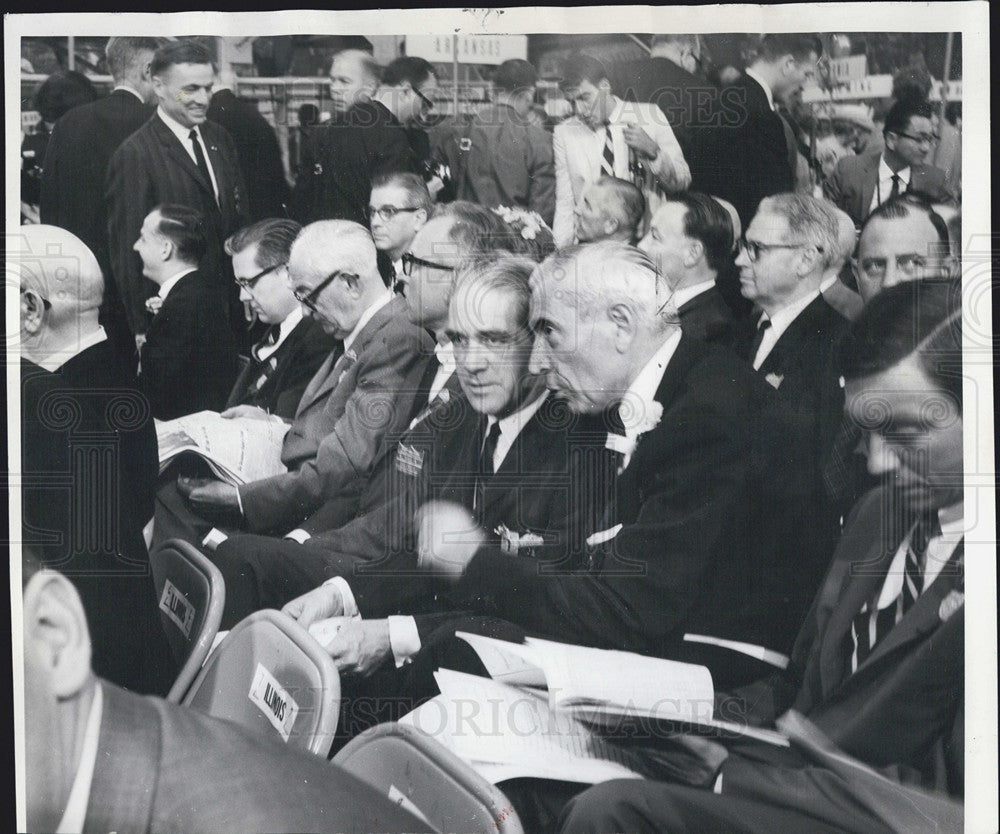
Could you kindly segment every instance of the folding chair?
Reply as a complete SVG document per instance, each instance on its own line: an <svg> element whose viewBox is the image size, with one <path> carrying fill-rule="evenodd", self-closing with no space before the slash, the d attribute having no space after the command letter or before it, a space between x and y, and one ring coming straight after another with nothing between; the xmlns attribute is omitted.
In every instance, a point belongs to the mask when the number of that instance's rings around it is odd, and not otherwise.
<svg viewBox="0 0 1000 834"><path fill-rule="evenodd" d="M494 834L523 834L522 825L511 803L497 787L489 783L466 763L434 739L414 727L392 723L384 723L365 731L350 741L334 758L335 763L411 810L415 807L438 832L490 832Z"/></svg>
<svg viewBox="0 0 1000 834"><path fill-rule="evenodd" d="M150 554L150 559L161 619L169 643L180 668L178 676L166 699L173 703L180 703L208 655L220 625L225 601L225 590L223 578L217 567L194 547L185 541L175 539L167 542L158 550Z"/></svg>
<svg viewBox="0 0 1000 834"><path fill-rule="evenodd" d="M278 738L289 745L326 757L332 744L338 720L340 693L339 675L335 665L316 640L288 616L274 610L263 610L254 613L236 625L211 654L184 698L183 704L234 722L251 731Z"/></svg>

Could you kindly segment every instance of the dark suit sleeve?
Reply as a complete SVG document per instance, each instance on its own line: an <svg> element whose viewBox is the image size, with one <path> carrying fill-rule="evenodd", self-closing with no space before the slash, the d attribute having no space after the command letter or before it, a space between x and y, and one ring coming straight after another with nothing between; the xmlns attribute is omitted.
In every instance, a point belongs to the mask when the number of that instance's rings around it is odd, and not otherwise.
<svg viewBox="0 0 1000 834"><path fill-rule="evenodd" d="M371 175L373 179L379 174L393 172L417 172L417 165L404 131L397 127L385 126L380 130L372 164Z"/></svg>
<svg viewBox="0 0 1000 834"><path fill-rule="evenodd" d="M641 652L656 651L682 627L689 612L709 590L716 552L722 551L732 528L726 523L731 514L742 512L746 463L729 432L713 418L710 408L693 404L662 430L642 442L664 444L657 459L664 465L655 478L655 492L643 502L635 521L624 526L613 539L592 549L587 555L597 567L556 575L541 575L537 559L509 557L493 549L482 549L471 562L458 588L460 598L472 598L488 611L557 640Z"/></svg>
<svg viewBox="0 0 1000 834"><path fill-rule="evenodd" d="M177 392L192 384L189 376L191 364L190 357L200 342L200 328L196 319L189 319L186 314L191 312L190 308L180 311L186 315L177 315L167 311L165 318L150 327L150 337L141 349L141 388L149 400L154 415L164 415L177 405L175 399Z"/></svg>
<svg viewBox="0 0 1000 834"><path fill-rule="evenodd" d="M323 501L335 497L355 479L366 476L384 433L394 421L397 392L404 391L415 369L426 357L420 338L423 334L410 328L395 331L386 327L388 335L383 335L378 345L372 345L358 361L355 389L347 401L344 412L331 431L322 441L315 457L305 462L298 470L248 484L239 490L248 527L257 532L293 526L319 508Z"/></svg>
<svg viewBox="0 0 1000 834"><path fill-rule="evenodd" d="M553 224L555 209L555 164L551 137L543 129L529 127L527 134L530 145L530 152L532 156L532 166L530 172L530 185L529 208L540 215L549 226Z"/></svg>
<svg viewBox="0 0 1000 834"><path fill-rule="evenodd" d="M42 169L40 192L40 219L43 224L62 226L60 208L59 178L61 174L62 160L62 152L64 148L64 136L58 120L52 129L49 139Z"/></svg>
<svg viewBox="0 0 1000 834"><path fill-rule="evenodd" d="M111 159L106 180L105 195L108 214L108 234L112 272L125 308L128 325L133 335L145 333L147 329L145 303L148 296L139 258L132 247L138 238L146 214L154 201L153 183L135 144L127 143L118 148Z"/></svg>
<svg viewBox="0 0 1000 834"><path fill-rule="evenodd" d="M334 348L335 343L325 337L320 327L310 327L303 336L303 342L300 349L295 355L286 375L281 384L282 388L277 397L273 411L280 416L294 417L299 402L309 382L330 353Z"/></svg>

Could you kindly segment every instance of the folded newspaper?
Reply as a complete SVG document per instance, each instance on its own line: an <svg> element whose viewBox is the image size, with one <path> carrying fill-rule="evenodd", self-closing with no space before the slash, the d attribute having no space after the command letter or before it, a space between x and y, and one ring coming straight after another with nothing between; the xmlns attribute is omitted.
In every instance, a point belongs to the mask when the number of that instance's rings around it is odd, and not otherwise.
<svg viewBox="0 0 1000 834"><path fill-rule="evenodd" d="M648 762L626 745L614 744L608 740L693 733L718 737L746 736L779 746L788 746L788 739L779 732L740 725L714 718L714 690L710 673L705 667L625 652L601 650L529 638L521 645L458 631L476 651L493 680L442 669L434 674L441 693L400 720L433 736L493 783L526 776L596 784L614 778L642 778L648 774Z"/></svg>
<svg viewBox="0 0 1000 834"><path fill-rule="evenodd" d="M202 411L169 421L156 421L160 472L164 471L171 461L183 453L193 453L204 459L218 478L234 486L284 473L288 470L281 461L282 442L290 426L276 416L265 419L245 418L222 418L218 412Z"/></svg>

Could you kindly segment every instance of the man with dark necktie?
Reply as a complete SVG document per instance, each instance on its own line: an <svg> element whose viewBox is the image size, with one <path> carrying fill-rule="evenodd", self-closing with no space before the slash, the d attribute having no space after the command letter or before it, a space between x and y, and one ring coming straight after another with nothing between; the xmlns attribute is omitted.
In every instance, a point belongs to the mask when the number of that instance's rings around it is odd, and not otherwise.
<svg viewBox="0 0 1000 834"><path fill-rule="evenodd" d="M130 331L140 345L146 332L146 300L155 293L155 286L143 277L140 259L131 249L146 216L155 205L167 203L190 207L202 214L207 248L202 270L217 282L216 291L226 300L230 326L244 344L246 329L229 262L223 251L223 241L241 227L246 221L245 193L233 140L225 130L206 119L213 81L213 66L209 52L195 41L172 41L155 52L150 71L159 105L156 114L119 146L110 159L105 187L108 215L108 235L112 273L124 305Z"/></svg>
<svg viewBox="0 0 1000 834"><path fill-rule="evenodd" d="M422 178L414 173L395 172L376 177L372 184L372 190L366 214L379 257L380 270L387 285L397 289L402 277L402 255L409 249L414 237L431 216L433 201Z"/></svg>
<svg viewBox="0 0 1000 834"><path fill-rule="evenodd" d="M232 259L235 279L240 288L240 299L268 328L263 339L252 347L249 362L242 370L229 396L223 416L246 416L248 409L262 410L287 420L293 419L299 402L308 383L323 362L340 344L334 337L326 334L317 318L304 315L302 307L292 291L288 276L288 263L291 247L301 228L294 220L268 219L246 227L226 240L225 249Z"/></svg>
<svg viewBox="0 0 1000 834"><path fill-rule="evenodd" d="M678 770L681 782L613 781L593 787L572 801L563 814L561 832L638 831L800 831L961 830L964 775L964 551L961 311L949 286L907 283L887 290L864 309L839 351L839 363L847 382L847 414L868 436L868 467L884 484L862 497L850 515L827 576L800 633L787 670L717 699L717 708L730 719L766 727L789 709L796 711L777 723L798 739L790 750L745 740L735 744L709 742L715 762L696 775L691 767Z"/></svg>

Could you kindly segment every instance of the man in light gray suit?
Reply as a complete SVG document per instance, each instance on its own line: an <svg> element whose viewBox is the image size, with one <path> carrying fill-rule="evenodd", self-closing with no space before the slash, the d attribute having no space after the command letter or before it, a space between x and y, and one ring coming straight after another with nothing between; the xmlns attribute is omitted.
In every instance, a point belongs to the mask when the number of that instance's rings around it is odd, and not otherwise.
<svg viewBox="0 0 1000 834"><path fill-rule="evenodd" d="M386 289L378 272L375 247L369 232L355 222L334 220L309 224L294 242L287 267L295 295L309 314L321 320L325 332L343 340L344 352L327 358L306 388L284 441L281 459L290 471L237 487L217 481L180 477L176 488L159 490L154 546L176 535L197 543L214 522L228 525L241 524L255 532L287 532L317 509L325 500L360 489L369 473L374 456L385 433L402 433L412 416L399 406L402 393L416 390L434 346L427 332L409 320L406 302ZM258 409L260 419L273 419Z"/></svg>

